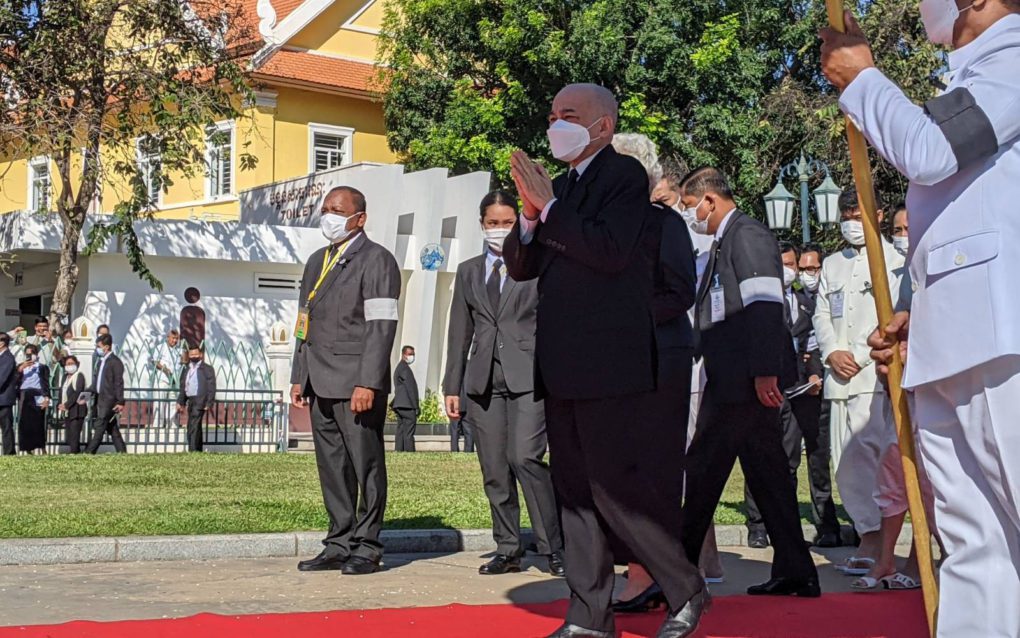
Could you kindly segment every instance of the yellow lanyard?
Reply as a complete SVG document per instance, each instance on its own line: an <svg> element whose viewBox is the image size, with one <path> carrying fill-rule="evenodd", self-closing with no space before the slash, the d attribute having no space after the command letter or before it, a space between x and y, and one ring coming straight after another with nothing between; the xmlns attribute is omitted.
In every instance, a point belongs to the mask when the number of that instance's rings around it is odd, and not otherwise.
<svg viewBox="0 0 1020 638"><path fill-rule="evenodd" d="M311 303L315 297L318 290L327 276L340 260L354 239L352 239L343 244L331 258L329 255L329 248L324 256L322 271L320 275L309 294L306 305Z"/></svg>

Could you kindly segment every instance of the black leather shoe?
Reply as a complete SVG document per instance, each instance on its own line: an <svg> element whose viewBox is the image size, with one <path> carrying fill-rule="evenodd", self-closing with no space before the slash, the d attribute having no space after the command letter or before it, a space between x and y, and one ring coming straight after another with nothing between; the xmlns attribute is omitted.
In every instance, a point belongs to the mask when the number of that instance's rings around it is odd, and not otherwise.
<svg viewBox="0 0 1020 638"><path fill-rule="evenodd" d="M308 572L315 571L342 570L348 559L340 556L328 556L324 551L317 556L311 559L298 562L298 567L299 571Z"/></svg>
<svg viewBox="0 0 1020 638"><path fill-rule="evenodd" d="M706 587L703 590L690 599L680 611L674 612L670 611L655 637L657 638L685 638L695 632L700 622L701 617L711 604L711 597Z"/></svg>
<svg viewBox="0 0 1020 638"><path fill-rule="evenodd" d="M375 573L381 571L381 566L379 562L360 556L352 556L342 568L342 574L347 575L366 575Z"/></svg>
<svg viewBox="0 0 1020 638"><path fill-rule="evenodd" d="M575 625L569 623L565 623L555 632L546 638L615 638L615 631L601 631L588 629Z"/></svg>
<svg viewBox="0 0 1020 638"><path fill-rule="evenodd" d="M751 586L747 590L747 595L758 596L790 596L810 598L816 598L822 595L817 577L807 578L808 579L779 577L770 580L763 584Z"/></svg>
<svg viewBox="0 0 1020 638"><path fill-rule="evenodd" d="M566 577L566 569L562 552L554 552L549 556L548 561L549 573L554 576L559 577Z"/></svg>
<svg viewBox="0 0 1020 638"><path fill-rule="evenodd" d="M613 603L612 608L612 612L624 614L645 613L666 606L667 603L663 592L658 584L654 583L640 594L632 599L624 601L623 600Z"/></svg>
<svg viewBox="0 0 1020 638"><path fill-rule="evenodd" d="M812 546L822 548L833 548L841 546L841 540L838 534L829 532L816 535L811 544Z"/></svg>
<svg viewBox="0 0 1020 638"><path fill-rule="evenodd" d="M769 540L767 534L764 530L750 530L748 534L748 540L747 544L749 548L762 549L769 547Z"/></svg>
<svg viewBox="0 0 1020 638"><path fill-rule="evenodd" d="M521 571L521 564L520 557L512 556L502 554L498 554L488 562L482 565L479 569L479 573L483 575L500 575L508 573L516 573Z"/></svg>

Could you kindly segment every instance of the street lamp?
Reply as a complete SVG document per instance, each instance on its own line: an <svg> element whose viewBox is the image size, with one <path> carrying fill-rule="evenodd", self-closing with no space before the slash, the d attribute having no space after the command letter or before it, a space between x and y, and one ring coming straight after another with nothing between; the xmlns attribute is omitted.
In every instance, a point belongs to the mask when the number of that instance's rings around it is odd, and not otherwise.
<svg viewBox="0 0 1020 638"><path fill-rule="evenodd" d="M795 206L795 198L782 183L783 178L796 176L800 184L800 200L803 244L810 243L810 225L809 221L810 205L809 180L818 173L825 172L825 178L821 185L814 191L816 213L820 223L825 224L835 223L839 220L838 200L842 191L832 180L827 165L819 160L806 158L802 152L799 161L784 166L780 171L776 186L764 199L767 219L771 229L789 229L792 225L792 219Z"/></svg>

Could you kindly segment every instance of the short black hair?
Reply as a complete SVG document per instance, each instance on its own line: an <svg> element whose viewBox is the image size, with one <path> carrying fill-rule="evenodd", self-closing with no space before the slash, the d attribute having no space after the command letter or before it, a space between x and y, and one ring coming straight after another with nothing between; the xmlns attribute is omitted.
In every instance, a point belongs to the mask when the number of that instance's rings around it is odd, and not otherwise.
<svg viewBox="0 0 1020 638"><path fill-rule="evenodd" d="M416 349L412 346L408 345L404 345L401 350L401 353L404 354L408 351L410 350L412 351Z"/></svg>
<svg viewBox="0 0 1020 638"><path fill-rule="evenodd" d="M820 244L815 243L811 242L804 245L800 248L800 255L802 255L810 252L814 252L818 254L820 261L824 260L825 256L824 250Z"/></svg>
<svg viewBox="0 0 1020 638"><path fill-rule="evenodd" d="M0 343L1 343L5 346L9 346L11 339L10 335L5 332L1 333L0 334Z"/></svg>
<svg viewBox="0 0 1020 638"><path fill-rule="evenodd" d="M69 362L73 360L75 364L76 365L80 365L80 361L73 355L69 355L63 359L62 365L66 366Z"/></svg>
<svg viewBox="0 0 1020 638"><path fill-rule="evenodd" d="M800 256L800 251L798 247L794 244L788 241L782 240L778 242L779 250L779 254L782 255L792 251L795 255L795 259L799 260Z"/></svg>
<svg viewBox="0 0 1020 638"><path fill-rule="evenodd" d="M367 203L364 194L359 190L350 186L341 185L333 188L327 193L323 201L327 199L337 192L345 192L351 195L356 213L360 213L367 212Z"/></svg>
<svg viewBox="0 0 1020 638"><path fill-rule="evenodd" d="M96 344L112 348L113 342L112 336L108 334L99 335L96 340Z"/></svg>
<svg viewBox="0 0 1020 638"><path fill-rule="evenodd" d="M105 324L100 324L97 328L97 332L100 331L105 328L109 333L110 329L109 325Z"/></svg>
<svg viewBox="0 0 1020 638"><path fill-rule="evenodd" d="M39 347L34 344L27 344L24 348L24 352L26 355L35 354L39 354Z"/></svg>
<svg viewBox="0 0 1020 638"><path fill-rule="evenodd" d="M514 211L515 215L519 213L518 202L517 197L504 190L495 190L488 193L481 201L479 207L480 219L484 220L487 209L491 206L496 205L502 205L511 207Z"/></svg>
<svg viewBox="0 0 1020 638"><path fill-rule="evenodd" d="M711 192L730 200L734 200L734 194L725 175L720 169L713 167L702 167L694 170L681 180L681 192L691 197L701 197L707 193Z"/></svg>
<svg viewBox="0 0 1020 638"><path fill-rule="evenodd" d="M46 324L49 325L49 320L44 317L40 316L35 319L34 325Z"/></svg>
<svg viewBox="0 0 1020 638"><path fill-rule="evenodd" d="M857 188L853 186L844 191L840 196L838 202L838 207L841 214L860 207ZM876 205L879 210L883 210L883 203L881 198L876 191L875 196Z"/></svg>

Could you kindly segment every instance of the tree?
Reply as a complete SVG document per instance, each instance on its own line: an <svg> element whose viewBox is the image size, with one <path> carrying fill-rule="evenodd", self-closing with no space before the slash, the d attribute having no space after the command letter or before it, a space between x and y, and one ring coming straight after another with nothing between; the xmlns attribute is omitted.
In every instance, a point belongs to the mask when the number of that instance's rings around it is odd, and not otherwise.
<svg viewBox="0 0 1020 638"><path fill-rule="evenodd" d="M825 20L824 2L777 0L582 0L551 4L543 0L390 0L380 49L388 68L384 106L390 145L410 167L444 165L456 172L492 170L496 186L509 186L509 153L518 147L552 166L544 133L547 109L556 91L566 82L593 81L611 88L621 99L620 131L642 131L658 143L661 154L684 168L712 163L726 170L740 195L742 208L763 213L762 198L775 181L779 167L798 156L801 149L826 161L840 184L850 184L850 167L835 93L819 72L817 32ZM934 93L933 80L942 63L941 56L924 38L914 0L876 0L857 3L865 30L874 38L877 57L885 70L917 99ZM892 169L876 161L877 185L890 197L900 197L905 186Z"/></svg>
<svg viewBox="0 0 1020 638"><path fill-rule="evenodd" d="M111 189L118 200L108 218L96 220L87 237L86 255L104 246L112 238L121 238L132 270L157 290L163 287L146 265L132 226L138 220L153 217L150 188L165 190L176 176L189 177L206 168L207 126L217 120L239 118L250 93L237 60L252 49L240 6L219 0L0 0L0 71L5 99L0 115L0 156L15 159L47 154L58 169L53 202L63 227L57 281L52 303L51 324L65 324L70 311L70 300L79 281L79 246L90 208L103 187ZM255 160L244 154L241 168L250 167Z"/></svg>

